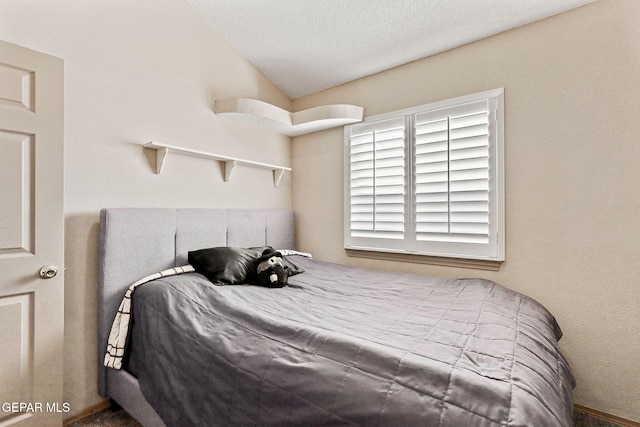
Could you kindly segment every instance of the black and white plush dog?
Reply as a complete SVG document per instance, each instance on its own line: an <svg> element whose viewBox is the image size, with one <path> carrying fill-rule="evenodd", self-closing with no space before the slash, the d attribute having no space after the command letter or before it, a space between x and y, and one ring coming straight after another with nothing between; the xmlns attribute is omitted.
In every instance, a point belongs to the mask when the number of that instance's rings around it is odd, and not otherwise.
<svg viewBox="0 0 640 427"><path fill-rule="evenodd" d="M274 288L278 288L286 286L288 281L288 276L287 267L283 265L283 261L282 254L272 249L265 249L258 260L257 271L257 284L263 286Z"/></svg>

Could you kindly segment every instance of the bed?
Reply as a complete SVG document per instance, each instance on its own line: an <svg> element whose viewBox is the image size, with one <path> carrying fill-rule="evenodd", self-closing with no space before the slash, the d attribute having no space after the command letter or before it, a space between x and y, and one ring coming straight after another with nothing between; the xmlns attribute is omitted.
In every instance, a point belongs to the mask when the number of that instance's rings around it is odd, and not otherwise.
<svg viewBox="0 0 640 427"><path fill-rule="evenodd" d="M100 366L100 394L112 399L145 426L308 425L539 426L572 426L574 377L557 344L563 333L553 317L539 302L490 281L479 279L444 279L420 275L369 270L328 263L292 251L284 258L302 273L289 277L289 286L275 289L250 285L218 285L196 271L162 277L137 287L132 299L132 316L122 370ZM214 209L116 208L101 210L99 281L99 353L102 361L114 318L129 286L147 275L188 264L188 252L212 247L295 249L294 213L286 210Z"/></svg>

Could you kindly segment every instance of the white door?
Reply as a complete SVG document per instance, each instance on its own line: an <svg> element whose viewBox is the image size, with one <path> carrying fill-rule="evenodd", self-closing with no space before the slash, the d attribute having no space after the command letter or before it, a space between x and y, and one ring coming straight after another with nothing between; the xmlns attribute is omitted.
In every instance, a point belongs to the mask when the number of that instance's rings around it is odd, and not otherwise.
<svg viewBox="0 0 640 427"><path fill-rule="evenodd" d="M61 426L63 414L71 409L62 400L64 267L63 260L63 60L1 41L0 42L0 426Z"/></svg>

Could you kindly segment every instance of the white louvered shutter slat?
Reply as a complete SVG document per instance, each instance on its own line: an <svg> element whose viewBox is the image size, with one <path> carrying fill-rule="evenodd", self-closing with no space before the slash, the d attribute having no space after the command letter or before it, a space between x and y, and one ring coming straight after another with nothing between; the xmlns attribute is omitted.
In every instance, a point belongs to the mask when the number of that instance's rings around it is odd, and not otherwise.
<svg viewBox="0 0 640 427"><path fill-rule="evenodd" d="M373 177L374 173L373 138L372 134L367 133L353 136L351 140L351 150L350 171L351 179L350 183L351 213L351 227L355 232L366 231L372 228L373 218L372 201L373 203Z"/></svg>
<svg viewBox="0 0 640 427"><path fill-rule="evenodd" d="M473 202L487 201L489 196L489 112L487 102L482 101L465 106L464 110L453 114L450 119L450 218L450 231L458 241L483 244L489 243L489 214L488 209L482 212L465 210L465 204L460 204L457 196Z"/></svg>
<svg viewBox="0 0 640 427"><path fill-rule="evenodd" d="M448 233L449 175L448 169L449 157L448 141L449 137L448 120L439 115L435 117L431 113L420 114L415 117L415 139L414 192L416 196L415 209L415 220L416 240L426 240L431 234Z"/></svg>

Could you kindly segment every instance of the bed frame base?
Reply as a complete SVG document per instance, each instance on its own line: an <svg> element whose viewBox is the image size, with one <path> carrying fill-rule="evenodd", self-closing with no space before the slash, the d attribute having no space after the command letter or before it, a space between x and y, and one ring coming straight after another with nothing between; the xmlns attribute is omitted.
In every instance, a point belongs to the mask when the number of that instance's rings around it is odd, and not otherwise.
<svg viewBox="0 0 640 427"><path fill-rule="evenodd" d="M109 396L130 415L144 426L161 427L165 427L165 425L159 416L144 397L140 389L137 379L127 372L123 370L109 370L107 374L107 380L109 384Z"/></svg>

